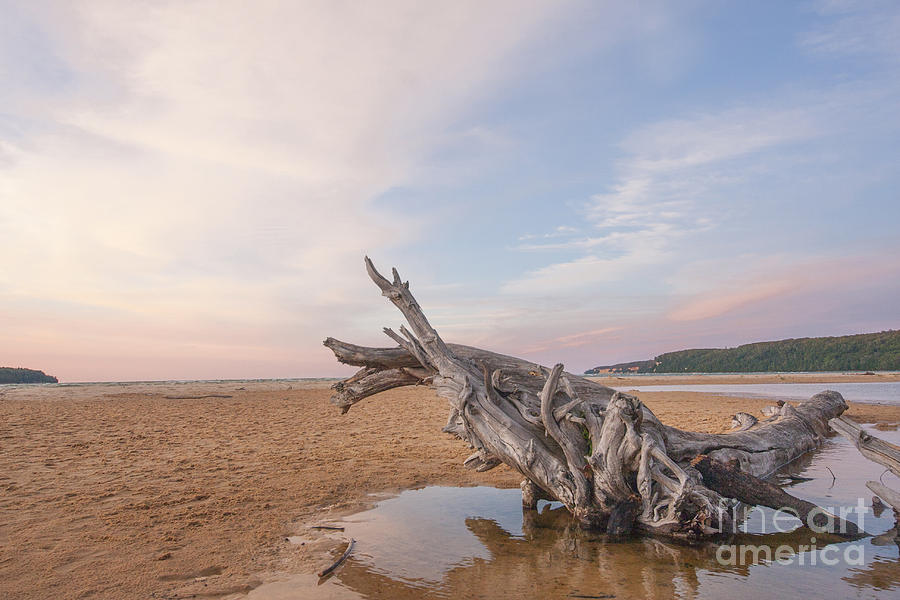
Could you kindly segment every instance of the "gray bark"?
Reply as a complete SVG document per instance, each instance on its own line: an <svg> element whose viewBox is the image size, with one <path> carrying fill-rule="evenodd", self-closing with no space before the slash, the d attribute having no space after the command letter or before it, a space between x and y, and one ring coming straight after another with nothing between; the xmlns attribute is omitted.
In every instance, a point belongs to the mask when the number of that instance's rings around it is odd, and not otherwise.
<svg viewBox="0 0 900 600"><path fill-rule="evenodd" d="M896 476L900 477L900 447L885 441L864 431L858 424L844 416L829 421L829 426L846 438L851 441L864 457L885 467ZM879 482L869 481L865 485L882 500L893 509L897 525L895 529L900 530L900 492L891 489ZM900 536L896 531L896 535Z"/></svg>
<svg viewBox="0 0 900 600"><path fill-rule="evenodd" d="M794 407L786 404L764 424L754 423L746 430L725 434L692 433L664 425L636 398L564 371L561 364L551 369L519 359L467 346L445 343L428 321L411 292L394 268L392 281L383 277L366 257L367 273L384 294L401 312L410 326L384 332L399 345L393 348L365 348L329 338L324 342L341 362L362 367L355 375L337 384L332 402L345 412L357 402L385 390L406 385L428 385L450 403L450 417L444 430L456 434L476 451L465 461L468 467L483 471L503 463L523 474L523 505L532 506L542 497L559 500L585 526L622 534L635 529L651 533L689 537L713 535L733 529L728 509L734 503L707 485L689 462L698 455L735 465L750 476L764 476L820 444L828 428L827 421L848 408L839 393L826 391Z"/></svg>
<svg viewBox="0 0 900 600"><path fill-rule="evenodd" d="M828 421L831 427L854 444L861 454L870 460L886 467L897 476L900 477L900 447L885 441L864 431L858 424L846 417L841 417Z"/></svg>

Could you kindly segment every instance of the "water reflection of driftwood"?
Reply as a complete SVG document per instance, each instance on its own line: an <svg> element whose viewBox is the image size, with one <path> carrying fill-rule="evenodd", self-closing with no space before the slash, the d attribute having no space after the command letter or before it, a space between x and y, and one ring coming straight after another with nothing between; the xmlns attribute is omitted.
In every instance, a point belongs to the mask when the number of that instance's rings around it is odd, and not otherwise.
<svg viewBox="0 0 900 600"><path fill-rule="evenodd" d="M685 546L653 538L611 539L604 535L582 530L563 509L546 509L542 512L525 511L523 525L524 537L513 537L491 520L467 519L466 525L491 553L491 561L477 561L463 573L459 568L449 574L448 582L455 578L468 579L473 571L477 579L487 581L498 589L517 589L544 597L562 597L572 594L580 595L613 596L619 598L670 598L677 595L695 595L699 586L698 569L723 570L741 573L747 569L718 566L711 546Z"/></svg>
<svg viewBox="0 0 900 600"><path fill-rule="evenodd" d="M900 477L900 447L872 435L851 419L844 417L830 420L828 425L851 442L863 456L874 462L884 466L895 475ZM853 569L853 575L845 577L846 581L854 585L879 589L893 589L900 586L900 563L897 559L878 557L863 569ZM892 508L896 522L893 529L872 539L873 546L886 546L897 545L900 549L900 492L890 489L881 482L870 481L865 485ZM878 506L873 500L873 512L878 516L884 508Z"/></svg>
<svg viewBox="0 0 900 600"><path fill-rule="evenodd" d="M777 472L772 476L772 481L785 488L787 488L800 482L809 480L809 478L802 476L812 464L817 455L815 452L809 452L798 457L787 464L779 468Z"/></svg>
<svg viewBox="0 0 900 600"><path fill-rule="evenodd" d="M878 556L863 568L851 569L852 574L842 578L847 582L856 587L866 589L886 590L897 589L900 584L900 567L896 558Z"/></svg>
<svg viewBox="0 0 900 600"><path fill-rule="evenodd" d="M513 536L492 520L471 518L466 520L467 529L477 537L490 554L490 558L473 558L447 570L440 582L395 579L352 557L343 567L340 576L341 584L370 598L493 597L520 597L613 596L617 598L669 598L676 596L689 598L699 596L702 573L718 573L741 579L748 576L752 564L761 560L761 556L747 556L748 561L735 565L721 565L715 556L718 544L686 545L650 538L611 539L604 535L582 530L565 510L545 506L543 511L524 511L523 536ZM743 534L732 537L727 543L788 548L791 555L802 552L814 536L819 549L831 541L843 542L842 538L813 533L806 528L787 533L760 535ZM884 574L872 572L872 578L883 578ZM860 581L865 581L865 572L859 572Z"/></svg>

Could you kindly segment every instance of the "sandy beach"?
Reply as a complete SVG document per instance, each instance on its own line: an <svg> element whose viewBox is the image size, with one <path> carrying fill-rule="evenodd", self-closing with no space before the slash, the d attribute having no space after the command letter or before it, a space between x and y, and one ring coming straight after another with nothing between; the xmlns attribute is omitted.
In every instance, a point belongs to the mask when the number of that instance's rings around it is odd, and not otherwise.
<svg viewBox="0 0 900 600"><path fill-rule="evenodd" d="M517 487L521 478L503 466L482 474L463 469L461 462L470 452L460 441L440 431L447 418L447 404L425 388L401 388L367 400L343 416L328 403L330 381L0 387L0 598L140 598L239 597L276 573L312 572L326 562L333 541L310 534L307 526L372 502L373 496L431 484ZM686 392L643 392L638 395L664 422L686 429L712 432L728 430L733 412L756 412L770 401ZM860 421L890 426L900 423L900 406L854 404L848 414ZM285 538L299 533L311 538L305 546L289 543ZM715 383L736 383L747 375ZM613 378L617 386L634 382Z"/></svg>

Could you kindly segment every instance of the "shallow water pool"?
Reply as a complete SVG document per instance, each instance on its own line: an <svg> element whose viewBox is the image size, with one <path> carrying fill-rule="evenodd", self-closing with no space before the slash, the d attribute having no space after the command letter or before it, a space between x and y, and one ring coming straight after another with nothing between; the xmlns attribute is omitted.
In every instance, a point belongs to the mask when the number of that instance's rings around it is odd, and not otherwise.
<svg viewBox="0 0 900 600"><path fill-rule="evenodd" d="M375 599L434 598L726 598L733 600L791 596L813 598L900 598L900 547L884 535L848 542L799 527L799 521L781 518L778 532L773 510L754 510L744 525L745 532L724 543L689 545L645 537L616 540L580 530L558 504L542 503L538 511L522 511L518 489L430 487L407 491L341 521L344 537L358 540L353 553L331 578L321 582L312 574L264 584L252 592L249 598L371 598ZM845 440L834 437L821 449L783 468L775 477L794 493L834 512L864 504L848 517L872 534L885 534L894 525L891 511L874 514L865 481L878 479L884 469L862 458ZM897 443L899 432L879 432L880 436ZM896 488L899 481L885 474L882 481ZM811 479L797 482L797 476Z"/></svg>
<svg viewBox="0 0 900 600"><path fill-rule="evenodd" d="M854 402L896 405L900 405L900 382L863 382L861 383L747 383L738 384L648 385L614 386L614 389L625 392L632 390L648 392L668 392L673 391L696 392L742 397L754 397L787 400L805 400L824 390L838 391L847 401ZM614 384L614 382L599 381L605 385Z"/></svg>

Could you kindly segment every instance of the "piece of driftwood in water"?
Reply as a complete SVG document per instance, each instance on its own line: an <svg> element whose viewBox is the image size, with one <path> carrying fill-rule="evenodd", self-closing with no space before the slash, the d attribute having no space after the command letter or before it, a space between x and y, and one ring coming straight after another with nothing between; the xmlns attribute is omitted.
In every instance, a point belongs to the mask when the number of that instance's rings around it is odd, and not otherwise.
<svg viewBox="0 0 900 600"><path fill-rule="evenodd" d="M894 474L900 477L900 447L885 441L864 431L857 423L846 417L842 417L829 420L829 425L836 431L853 443L863 456L874 462L884 466ZM895 517L897 521L897 529L900 529L900 492L891 489L879 482L870 481L866 483L867 487L887 504L893 508Z"/></svg>
<svg viewBox="0 0 900 600"><path fill-rule="evenodd" d="M856 536L860 534L858 527L852 522L843 520L814 504L791 495L776 485L741 471L736 461L725 463L711 459L704 454L692 460L691 465L701 473L704 484L715 489L720 493L750 505L760 505L780 510L789 509L808 526L814 527L819 531L850 536Z"/></svg>
<svg viewBox="0 0 900 600"><path fill-rule="evenodd" d="M880 483L880 482L870 481L865 485L882 500L884 503L892 507L897 515L900 516L900 492L895 491Z"/></svg>
<svg viewBox="0 0 900 600"><path fill-rule="evenodd" d="M321 578L330 574L336 570L350 555L355 545L356 541L355 539L351 539L346 549L338 559L332 564L319 572L318 575Z"/></svg>
<svg viewBox="0 0 900 600"><path fill-rule="evenodd" d="M385 390L408 385L427 385L450 403L450 415L444 430L460 437L475 451L465 462L471 467L482 471L503 463L524 475L523 502L530 506L541 496L560 501L583 526L622 534L631 530L684 537L705 536L733 530L727 496L706 485L690 461L700 453L721 461L737 460L742 471L757 476L767 475L782 465L817 447L828 429L827 422L848 408L837 392L824 392L794 406L785 404L772 421L754 426L751 430L720 434L692 433L664 425L638 398L563 371L562 364L549 369L528 361L467 346L446 343L428 321L409 288L394 268L391 281L381 275L367 257L364 263L371 279L404 316L409 327L384 331L399 347L367 348L329 338L324 342L341 362L362 367L355 375L336 385L332 402L346 412L357 402Z"/></svg>
<svg viewBox="0 0 900 600"><path fill-rule="evenodd" d="M885 441L864 431L857 423L846 417L830 419L829 424L833 429L853 443L863 456L886 467L900 478L900 447Z"/></svg>

